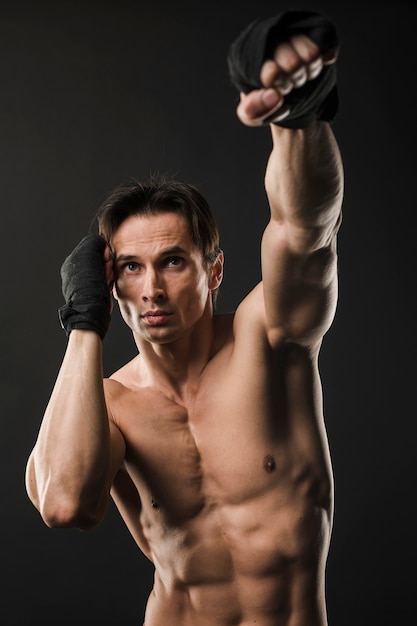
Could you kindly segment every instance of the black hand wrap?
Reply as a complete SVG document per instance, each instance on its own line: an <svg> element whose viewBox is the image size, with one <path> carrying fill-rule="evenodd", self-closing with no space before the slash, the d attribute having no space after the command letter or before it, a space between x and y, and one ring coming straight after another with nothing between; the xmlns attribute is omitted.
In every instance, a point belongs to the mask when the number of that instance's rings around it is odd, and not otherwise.
<svg viewBox="0 0 417 626"><path fill-rule="evenodd" d="M241 92L248 93L253 90L263 88L259 78L262 65L266 59L271 58L278 44L288 40L298 34L304 34L317 44L322 54L336 50L340 44L334 24L327 17L315 12L297 10L284 12L273 17L257 20L249 25L231 45L228 60L229 72L233 84ZM289 128L305 128L317 120L333 121L338 109L338 97L335 64L324 67L318 77L293 90L284 97L284 106L290 108L290 115L276 124ZM264 123L269 123L272 119L268 118ZM272 118L277 116L277 111Z"/></svg>
<svg viewBox="0 0 417 626"><path fill-rule="evenodd" d="M97 235L87 235L65 260L61 268L62 290L66 303L58 311L61 324L67 335L74 329L83 329L96 331L103 340L110 322L110 292L106 281L104 263L104 252L106 245L105 240Z"/></svg>

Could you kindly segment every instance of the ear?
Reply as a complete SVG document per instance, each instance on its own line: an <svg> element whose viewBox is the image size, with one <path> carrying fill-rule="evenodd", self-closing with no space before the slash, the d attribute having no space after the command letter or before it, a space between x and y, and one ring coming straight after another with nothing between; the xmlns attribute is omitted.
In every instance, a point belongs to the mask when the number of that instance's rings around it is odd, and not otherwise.
<svg viewBox="0 0 417 626"><path fill-rule="evenodd" d="M224 259L224 255L222 251L220 251L215 262L213 264L210 269L209 278L209 286L210 290L214 290L218 288L222 282L223 274Z"/></svg>

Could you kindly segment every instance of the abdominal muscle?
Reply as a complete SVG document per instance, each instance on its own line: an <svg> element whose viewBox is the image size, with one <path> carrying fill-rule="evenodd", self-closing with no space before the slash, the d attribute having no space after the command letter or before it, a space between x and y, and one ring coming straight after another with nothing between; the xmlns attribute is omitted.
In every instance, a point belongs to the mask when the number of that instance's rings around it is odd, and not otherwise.
<svg viewBox="0 0 417 626"><path fill-rule="evenodd" d="M195 518L175 528L167 526L163 510L157 511L160 516L160 524L152 523L146 533L151 557L156 568L154 588L148 603L145 621L145 626L250 626L324 626L326 622L324 603L324 564L329 543L330 523L327 512L314 504L310 497L299 492L281 499L277 485L256 498L239 505L216 504L207 502Z"/></svg>

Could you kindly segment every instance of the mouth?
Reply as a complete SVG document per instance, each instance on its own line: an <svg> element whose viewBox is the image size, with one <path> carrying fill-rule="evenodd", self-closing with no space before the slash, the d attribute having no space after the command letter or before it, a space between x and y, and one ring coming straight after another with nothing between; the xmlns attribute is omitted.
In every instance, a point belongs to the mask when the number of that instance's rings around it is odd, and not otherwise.
<svg viewBox="0 0 417 626"><path fill-rule="evenodd" d="M154 310L156 311L151 310L144 314L143 318L147 324L152 325L150 326L159 325L165 323L169 317L170 317L171 313L164 311L158 310Z"/></svg>

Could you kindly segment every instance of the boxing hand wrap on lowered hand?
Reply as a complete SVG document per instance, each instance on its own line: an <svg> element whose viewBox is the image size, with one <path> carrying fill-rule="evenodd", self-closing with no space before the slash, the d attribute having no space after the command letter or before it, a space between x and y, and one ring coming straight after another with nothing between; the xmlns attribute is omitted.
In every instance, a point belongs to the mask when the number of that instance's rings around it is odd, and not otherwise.
<svg viewBox="0 0 417 626"><path fill-rule="evenodd" d="M61 325L68 336L72 330L77 329L91 330L97 332L103 340L110 323L110 292L106 279L104 261L105 240L101 236L92 234L84 237L73 251L65 260L61 268L62 290L66 304L58 309Z"/></svg>
<svg viewBox="0 0 417 626"><path fill-rule="evenodd" d="M260 72L264 61L272 57L277 46L298 34L304 34L317 44L322 54L334 51L338 48L339 44L336 28L330 19L316 12L295 10L281 13L273 17L256 20L247 27L231 45L228 58L229 73L233 84L241 92L248 93L253 90L263 88L260 78ZM332 122L338 110L338 96L335 64L324 66L318 77L293 90L284 97L284 105L290 109L289 115L275 124L288 128L304 128L319 120ZM268 118L263 123L268 123L272 120Z"/></svg>

